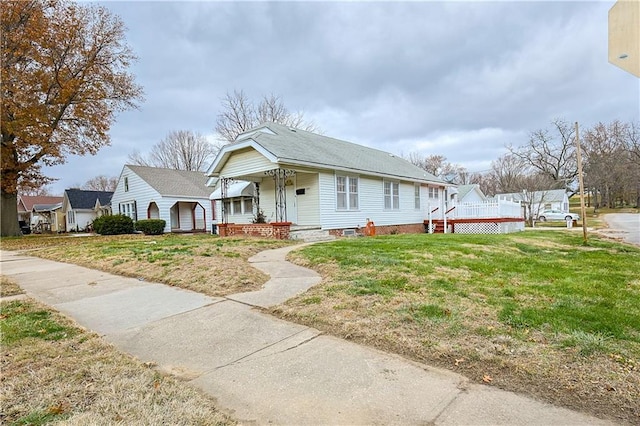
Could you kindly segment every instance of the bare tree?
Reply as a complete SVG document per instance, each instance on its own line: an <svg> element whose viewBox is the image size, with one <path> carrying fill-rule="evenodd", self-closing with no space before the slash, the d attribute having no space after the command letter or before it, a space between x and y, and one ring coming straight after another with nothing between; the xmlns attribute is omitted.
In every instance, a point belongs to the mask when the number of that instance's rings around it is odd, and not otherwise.
<svg viewBox="0 0 640 426"><path fill-rule="evenodd" d="M300 129L315 132L319 130L313 121L307 121L301 111L293 113L288 110L280 97L272 94L264 97L257 105L247 97L244 92L236 90L232 93L227 93L222 100L222 112L218 115L215 128L221 141L228 143L235 141L238 135L265 122L273 122Z"/></svg>
<svg viewBox="0 0 640 426"><path fill-rule="evenodd" d="M470 183L470 175L466 168L458 164L448 162L445 156L439 155L431 155L424 157L418 153L413 152L409 154L408 161L430 173L437 177L439 177L448 182L461 185Z"/></svg>
<svg viewBox="0 0 640 426"><path fill-rule="evenodd" d="M527 165L538 170L541 174L549 177L554 183L554 188L568 188L574 181L577 176L577 162L574 137L575 130L573 126L560 119L555 119L552 123L554 127L552 131L542 129L531 132L527 145L519 147L508 146L510 153L519 158Z"/></svg>
<svg viewBox="0 0 640 426"><path fill-rule="evenodd" d="M616 120L608 124L599 123L584 133L583 144L585 155L585 180L593 195L596 208L601 205L606 205L612 207L618 204L636 204L640 202L640 173L638 165L640 155L633 147L638 144L639 135L636 128L633 124L625 123Z"/></svg>
<svg viewBox="0 0 640 426"><path fill-rule="evenodd" d="M172 131L161 141L153 146L147 155L140 154L137 150L131 153L128 158L130 163L139 165L174 169L179 170L203 170L208 166L219 149L219 147L211 143L201 134L185 130Z"/></svg>
<svg viewBox="0 0 640 426"><path fill-rule="evenodd" d="M108 177L104 175L100 175L92 178L87 181L81 188L86 190L103 191L115 191L117 185L118 179L117 177Z"/></svg>
<svg viewBox="0 0 640 426"><path fill-rule="evenodd" d="M490 174L494 181L496 193L504 193L519 192L524 189L526 176L531 173L526 162L519 157L512 154L505 154L492 162Z"/></svg>

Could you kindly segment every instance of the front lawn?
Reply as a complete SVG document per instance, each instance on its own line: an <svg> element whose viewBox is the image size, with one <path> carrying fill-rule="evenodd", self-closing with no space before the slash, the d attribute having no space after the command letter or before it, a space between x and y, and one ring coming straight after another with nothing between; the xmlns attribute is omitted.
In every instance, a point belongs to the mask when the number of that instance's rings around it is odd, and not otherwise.
<svg viewBox="0 0 640 426"><path fill-rule="evenodd" d="M221 296L258 289L269 279L266 275L248 265L247 259L258 252L291 244L291 242L268 239L244 238L221 238L207 234L187 235L168 234L157 236L136 235L114 236L40 236L36 235L14 238L2 238L1 247L5 250L24 250L26 254L80 265L113 273L149 281L159 282L203 293L212 296Z"/></svg>
<svg viewBox="0 0 640 426"><path fill-rule="evenodd" d="M505 235L404 235L369 238L346 239L307 247L290 255L294 262L318 270L324 278L321 285L273 310L278 316L315 327L329 333L458 371L475 381L529 394L546 400L632 424L640 423L640 281L640 249L592 237L588 246L583 246L581 233L557 231L528 231L524 233Z"/></svg>

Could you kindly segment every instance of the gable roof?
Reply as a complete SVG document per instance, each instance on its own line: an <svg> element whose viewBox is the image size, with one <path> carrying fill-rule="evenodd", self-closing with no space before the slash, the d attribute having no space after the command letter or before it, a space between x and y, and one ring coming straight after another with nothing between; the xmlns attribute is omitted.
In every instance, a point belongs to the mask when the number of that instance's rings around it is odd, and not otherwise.
<svg viewBox="0 0 640 426"><path fill-rule="evenodd" d="M532 198L533 202L539 202L543 201L548 202L563 202L566 192L564 189L558 189L554 190L535 191ZM517 201L525 201L524 196L522 192L517 192L515 193L508 193L496 194L494 198L511 199Z"/></svg>
<svg viewBox="0 0 640 426"><path fill-rule="evenodd" d="M233 143L222 148L208 172L209 176L215 176L220 170L231 153L235 150L248 146L252 146L268 156L274 163L333 169L349 172L388 176L444 184L442 180L416 166L404 159L393 154L345 141L274 123L266 123L241 135Z"/></svg>
<svg viewBox="0 0 640 426"><path fill-rule="evenodd" d="M461 185L457 187L458 189L458 199L461 200L473 190L476 189L482 198L487 198L481 190L478 184L470 184L468 185Z"/></svg>
<svg viewBox="0 0 640 426"><path fill-rule="evenodd" d="M34 204L32 211L37 213L40 212L47 212L51 211L56 210L62 207L62 202L58 203L52 204Z"/></svg>
<svg viewBox="0 0 640 426"><path fill-rule="evenodd" d="M201 171L190 171L132 165L124 165L142 179L162 196L175 197L208 198L214 189L206 185L208 180L207 176Z"/></svg>
<svg viewBox="0 0 640 426"><path fill-rule="evenodd" d="M18 202L18 211L23 212L32 211L35 204L55 204L63 202L63 197L55 196L38 196L20 195Z"/></svg>
<svg viewBox="0 0 640 426"><path fill-rule="evenodd" d="M95 206L96 200L99 200L101 205L106 205L110 204L111 198L114 192L108 191L97 191L74 189L65 189L65 195L72 209L83 209L92 210Z"/></svg>

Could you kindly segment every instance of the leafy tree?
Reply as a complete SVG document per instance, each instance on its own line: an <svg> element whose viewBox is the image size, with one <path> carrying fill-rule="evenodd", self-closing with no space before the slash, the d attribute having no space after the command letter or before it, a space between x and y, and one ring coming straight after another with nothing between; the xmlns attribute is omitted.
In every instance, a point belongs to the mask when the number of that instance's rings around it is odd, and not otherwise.
<svg viewBox="0 0 640 426"><path fill-rule="evenodd" d="M205 170L219 149L219 146L212 144L201 134L186 130L170 131L163 140L153 146L147 155L143 155L136 151L128 156L129 161L136 165L166 168L178 170L202 171Z"/></svg>
<svg viewBox="0 0 640 426"><path fill-rule="evenodd" d="M99 175L90 179L82 185L82 189L88 190L101 191L115 191L117 185L118 179L117 177L108 177L103 175Z"/></svg>
<svg viewBox="0 0 640 426"><path fill-rule="evenodd" d="M302 112L293 113L288 110L279 96L274 95L264 96L258 105L251 101L242 90L226 94L222 101L222 112L218 115L215 128L221 141L228 143L234 142L238 135L264 122L273 122L309 131L318 131L317 126L311 121L306 121Z"/></svg>
<svg viewBox="0 0 640 426"><path fill-rule="evenodd" d="M42 173L42 167L65 163L67 156L93 154L110 143L108 132L117 112L136 107L136 102L142 99L142 90L128 70L135 57L125 41L125 29L121 20L99 5L56 0L30 0L26 1L3 1L0 9L2 105L0 118L1 136L1 211L0 236L20 235L17 219L17 187L39 187L53 181Z"/></svg>

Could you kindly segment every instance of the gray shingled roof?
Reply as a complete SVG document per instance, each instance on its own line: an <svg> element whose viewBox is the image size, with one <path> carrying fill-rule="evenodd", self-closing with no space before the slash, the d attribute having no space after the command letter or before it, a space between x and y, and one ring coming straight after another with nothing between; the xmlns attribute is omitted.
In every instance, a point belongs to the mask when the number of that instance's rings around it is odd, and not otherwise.
<svg viewBox="0 0 640 426"><path fill-rule="evenodd" d="M472 184L468 185L461 185L457 187L458 189L458 199L462 199L478 185L475 184Z"/></svg>
<svg viewBox="0 0 640 426"><path fill-rule="evenodd" d="M145 181L162 196L176 197L207 198L214 189L206 186L208 179L204 173L199 171L189 171L131 165L125 165Z"/></svg>
<svg viewBox="0 0 640 426"><path fill-rule="evenodd" d="M255 132L249 131L239 137L237 141L230 145L230 148L249 139L253 140L276 157L280 163L306 165L313 165L323 168L335 168L343 170L352 170L356 172L369 172L377 175L381 174L416 180L439 182L443 181L406 160L393 154L345 141L273 123L265 123L258 127L267 127L277 135L273 135L263 132Z"/></svg>
<svg viewBox="0 0 640 426"><path fill-rule="evenodd" d="M110 204L113 192L109 191L97 191L76 189L74 188L65 190L65 193L69 201L69 203L72 209L94 209L97 200L99 200L101 205L105 206Z"/></svg>

